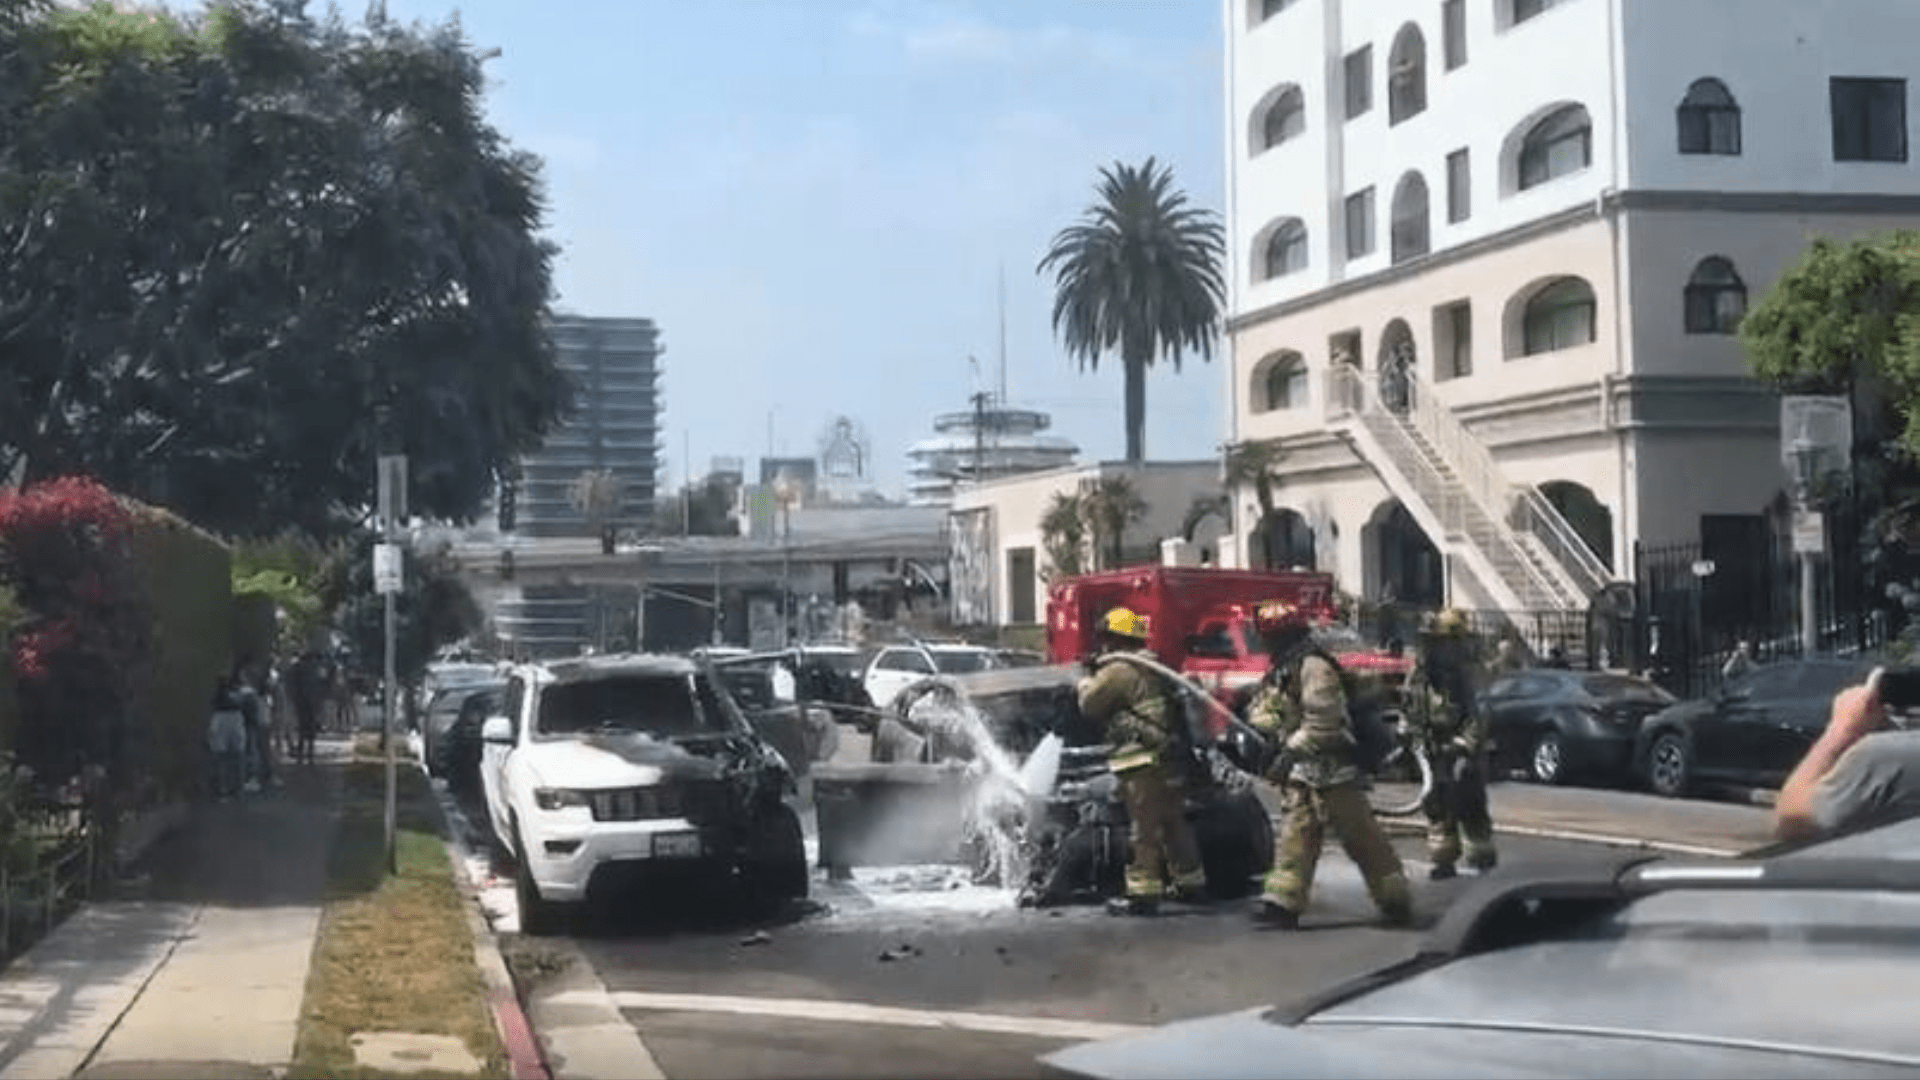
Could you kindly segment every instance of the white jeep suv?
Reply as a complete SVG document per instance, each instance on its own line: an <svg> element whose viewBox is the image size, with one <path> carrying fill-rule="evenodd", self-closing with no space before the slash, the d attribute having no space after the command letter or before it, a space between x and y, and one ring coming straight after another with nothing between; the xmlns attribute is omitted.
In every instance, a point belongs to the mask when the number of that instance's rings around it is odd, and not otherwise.
<svg viewBox="0 0 1920 1080"><path fill-rule="evenodd" d="M514 861L522 931L531 934L551 933L564 906L644 882L651 875L694 873L738 883L753 900L777 903L806 897L809 874L800 820L791 803L796 791L792 771L778 752L759 736L707 666L681 657L627 655L579 658L510 668L501 715L489 718L483 726L482 782L494 835Z"/></svg>

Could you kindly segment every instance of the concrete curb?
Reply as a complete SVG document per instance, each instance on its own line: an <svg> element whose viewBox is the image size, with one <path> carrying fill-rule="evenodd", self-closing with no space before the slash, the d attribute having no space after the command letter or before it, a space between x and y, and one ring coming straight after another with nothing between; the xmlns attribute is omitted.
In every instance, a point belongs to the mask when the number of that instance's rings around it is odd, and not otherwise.
<svg viewBox="0 0 1920 1080"><path fill-rule="evenodd" d="M1683 855L1714 858L1738 857L1747 849L1692 844L1577 830L1503 824L1495 824L1495 833L1541 839L1643 849ZM1425 822L1414 819L1381 817L1381 823L1388 833L1425 836Z"/></svg>
<svg viewBox="0 0 1920 1080"><path fill-rule="evenodd" d="M553 1080L554 1075L519 997L503 954L481 911L478 885L467 874L464 845L438 796L432 798L455 885L464 902L463 907L473 942L475 960L487 989L489 1011L506 1052L513 1080Z"/></svg>

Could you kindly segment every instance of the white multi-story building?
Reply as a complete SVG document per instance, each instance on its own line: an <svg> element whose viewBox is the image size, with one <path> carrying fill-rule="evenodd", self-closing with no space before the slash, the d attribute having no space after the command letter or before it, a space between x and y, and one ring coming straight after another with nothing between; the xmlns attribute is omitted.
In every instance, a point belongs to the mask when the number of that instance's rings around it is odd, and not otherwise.
<svg viewBox="0 0 1920 1080"><path fill-rule="evenodd" d="M1277 441L1285 450L1274 518L1236 538L1247 562L1316 563L1358 595L1509 609L1578 609L1604 583L1631 577L1633 545L1698 542L1724 562L1764 544L1782 484L1776 398L1753 380L1734 331L1743 312L1821 235L1843 237L1914 225L1920 214L1920 171L1909 160L1908 76L1920 73L1920 3L1915 0L1226 0L1232 438ZM1249 492L1237 520L1258 520Z"/></svg>

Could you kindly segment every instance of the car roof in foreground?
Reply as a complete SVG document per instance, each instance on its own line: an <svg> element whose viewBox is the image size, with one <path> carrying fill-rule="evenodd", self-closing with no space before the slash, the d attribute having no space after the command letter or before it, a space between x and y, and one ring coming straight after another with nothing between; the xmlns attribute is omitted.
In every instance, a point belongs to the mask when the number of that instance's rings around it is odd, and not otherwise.
<svg viewBox="0 0 1920 1080"><path fill-rule="evenodd" d="M677 676L693 674L697 669L695 662L687 657L662 654L619 654L582 657L551 661L541 665L555 682L573 682L624 676Z"/></svg>
<svg viewBox="0 0 1920 1080"><path fill-rule="evenodd" d="M1920 818L1756 860L1716 862L1625 857L1605 874L1586 869L1479 883L1451 909L1418 956L1306 1003L1176 1023L1147 1033L1068 1048L1044 1059L1069 1075L1096 1077L1458 1077L1703 1077L1891 1076L1920 1074L1920 1024L1914 1024L1914 972L1920 971ZM1574 916L1556 925L1552 911Z"/></svg>

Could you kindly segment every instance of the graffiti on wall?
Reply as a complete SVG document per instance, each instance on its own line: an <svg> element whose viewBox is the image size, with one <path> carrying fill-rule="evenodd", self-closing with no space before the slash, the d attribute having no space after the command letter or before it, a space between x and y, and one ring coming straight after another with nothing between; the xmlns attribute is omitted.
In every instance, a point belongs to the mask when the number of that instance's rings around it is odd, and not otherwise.
<svg viewBox="0 0 1920 1080"><path fill-rule="evenodd" d="M952 512L949 516L948 538L949 550L949 585L952 602L952 619L957 626L987 625L993 623L993 562L994 556L991 507Z"/></svg>

